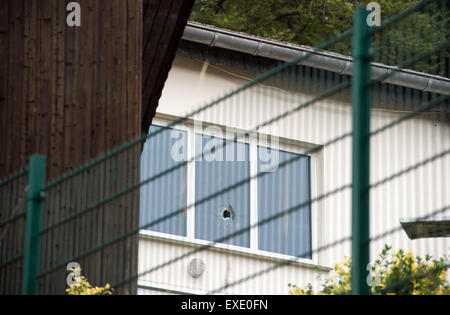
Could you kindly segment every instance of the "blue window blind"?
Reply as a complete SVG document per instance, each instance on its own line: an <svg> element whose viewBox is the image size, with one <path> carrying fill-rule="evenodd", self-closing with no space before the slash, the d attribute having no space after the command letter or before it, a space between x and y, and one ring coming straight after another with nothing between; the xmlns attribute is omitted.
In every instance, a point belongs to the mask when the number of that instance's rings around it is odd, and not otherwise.
<svg viewBox="0 0 450 315"><path fill-rule="evenodd" d="M262 220L284 211L284 215L263 225L259 225L258 231L259 237L258 242L260 251L261 250L306 258L311 258L311 237L310 174L310 157L282 151L273 150L271 153L272 157L277 151L279 154L279 164L297 157L298 158L295 162L290 163L258 178L258 220ZM305 205L288 214L287 210L302 204ZM259 173L264 165L258 158L258 171ZM258 157L261 150L271 150L259 147Z"/></svg>
<svg viewBox="0 0 450 315"><path fill-rule="evenodd" d="M198 204L197 202L241 181L248 178L250 174L249 148L247 144L204 136L196 135L196 142L203 151L203 160L195 162L195 237L199 239L213 241L249 226L250 222L250 186L249 182L228 191ZM247 231L234 237L223 241L222 243L245 247L250 247L250 232ZM218 145L219 149L213 149ZM211 156L220 157L215 159ZM231 155L235 157L230 159Z"/></svg>
<svg viewBox="0 0 450 315"><path fill-rule="evenodd" d="M149 230L182 236L186 236L186 221L187 175L186 150L182 150L183 145L187 148L187 132L156 126L151 126L150 133L152 134L158 131L163 130L158 134L150 138L145 144L141 160L141 181L148 179L164 171L172 168L184 162L184 165L141 187L140 194L140 222L141 226L145 225L170 214L178 210L183 209L180 213L170 218L148 228ZM172 154L173 148L180 149Z"/></svg>

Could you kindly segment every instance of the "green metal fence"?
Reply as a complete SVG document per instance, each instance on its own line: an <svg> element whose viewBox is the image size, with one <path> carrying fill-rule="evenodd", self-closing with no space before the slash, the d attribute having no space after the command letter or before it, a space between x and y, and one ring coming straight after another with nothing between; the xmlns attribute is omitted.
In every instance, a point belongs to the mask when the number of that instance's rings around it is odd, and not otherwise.
<svg viewBox="0 0 450 315"><path fill-rule="evenodd" d="M366 21L368 12L364 7L356 10L354 28L289 62L281 63L254 79L182 117L174 118L165 126L126 144L52 181L45 181L45 158L33 156L27 169L0 182L2 240L0 267L2 293L17 293L20 286L24 294L65 294L70 264L75 262L91 282L99 285L108 282L120 293L134 293L137 281L158 274L162 283L169 283L179 269L169 269L201 253L224 250L222 244L233 245L253 241L253 231L276 231L287 218L312 221L319 212L323 225L316 229L333 230L333 237L326 235L314 241L309 227L310 238L295 255L272 255L270 263L256 268L244 265L237 268L237 276L219 286L207 285L206 293L223 293L253 281L256 290L246 289L249 295L266 286L274 286L270 279L260 281L267 275L293 264L314 264L314 257L327 253L333 257L352 254L352 294L370 294L367 265L374 259L380 245L394 235L400 239L397 245L405 244L398 216L426 219L445 214L447 210L449 135L449 91L427 93L427 88L402 87L394 83L415 76L433 80L448 87L449 59L448 9L445 1L422 1L409 9L385 20L381 27L369 27ZM150 144L162 149L165 144L162 136L167 128L180 128L196 121L217 122L218 126L244 124L230 143L222 141L214 150L248 140L252 133L264 133L267 128L279 124L281 139L292 133L309 143L301 153L279 161L278 170L296 173L302 159L318 154L316 163L325 155L336 154L324 167L321 189L310 189L307 197L300 202L288 202L302 187L290 186L283 208L247 222L224 226L222 231L206 231L207 237L191 243L179 238L162 238L166 242L189 244L182 250L176 247L170 252L155 247L147 253L141 231L177 230L180 221L185 226L190 208L200 209L223 196L236 196L273 175L269 172L234 169L229 183L223 174L205 168L204 178L223 183L206 195L184 200L183 193L176 195L160 187L160 195L154 193L155 186L174 185L179 182L194 183L182 176L202 155L190 154L185 161L165 165L163 161L141 159L142 148ZM304 65L307 60L326 50L340 53L353 46L352 78L344 72L335 73ZM448 240L426 239L417 245L422 252L449 253ZM259 243L272 248L298 248L275 239L266 240L260 234ZM344 132L335 134L326 130L302 129L308 121L323 124ZM388 292L429 274L418 274L379 291ZM416 132L414 125L424 130L421 135L425 150L409 137ZM153 202L151 219L143 220L142 209L147 202ZM424 13L441 11L430 25L423 25ZM322 105L337 116L336 121L321 115ZM268 181L268 191L274 194L282 183ZM351 99L351 120L342 118L350 109L342 106ZM327 222L330 211L338 212L338 222ZM182 196L181 206L167 203L175 196ZM392 194L402 195L392 204L385 204ZM198 226L207 226L211 222L197 217ZM433 128L423 127L422 121L435 123ZM269 203L267 196L260 196L260 204ZM249 251L232 248L245 257ZM135 266L128 265L129 257L135 257ZM422 181L430 187L426 194L423 190ZM141 213L140 219L133 215L138 207ZM416 121L412 128L405 125L407 121ZM390 156L390 150L406 155ZM326 274L331 268L322 267L321 274ZM347 165L351 165L351 177L347 176ZM338 54L344 64L349 60ZM288 105L278 106L280 99ZM160 234L150 233L153 240ZM151 165L154 171L144 173ZM330 169L337 173L331 179ZM449 267L444 264L436 272ZM422 173L425 167L431 174ZM335 203L343 206L333 209ZM237 221L242 218L236 211ZM412 204L406 213L401 212Z"/></svg>
<svg viewBox="0 0 450 315"><path fill-rule="evenodd" d="M27 199L26 197L28 189L28 169L24 169L0 182L1 218L0 224L1 232L0 240L1 250L0 276L1 280L2 293L7 294L21 294L23 262L25 249L25 239L24 235L26 219Z"/></svg>

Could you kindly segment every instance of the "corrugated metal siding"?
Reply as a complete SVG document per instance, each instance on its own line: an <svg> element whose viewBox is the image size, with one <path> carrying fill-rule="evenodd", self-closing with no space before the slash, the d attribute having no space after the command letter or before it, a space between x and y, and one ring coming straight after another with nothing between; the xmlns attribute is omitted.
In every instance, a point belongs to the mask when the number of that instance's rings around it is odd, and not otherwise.
<svg viewBox="0 0 450 315"><path fill-rule="evenodd" d="M227 66L261 74L282 63L282 62L273 59L255 56L245 53L217 47L213 47L185 40L182 40L177 51L177 55L206 62L217 65ZM408 94L414 93L419 98L424 100L429 99L438 94L428 92L424 92L410 88L398 86L391 84L377 82L373 89L378 91L377 98L373 98L372 107L378 109L384 109L404 111L413 110L404 100ZM296 77L302 74L304 79L309 80L315 80L317 85L323 84L323 82L313 76L313 71L321 71L325 77L333 77L334 85L350 79L351 76L318 69L314 70L311 67L300 65L296 67ZM442 105L435 108L434 111L450 113L450 104L444 102ZM395 100L394 108L391 103L388 109L387 104ZM447 120L450 120L450 115L447 115ZM309 73L309 77L304 76Z"/></svg>
<svg viewBox="0 0 450 315"><path fill-rule="evenodd" d="M219 251L215 248L193 252L193 246L201 246L191 240L155 235L141 234L139 271L155 270L144 275L139 280L162 286L168 286L208 292L215 291L225 294L287 294L289 282L305 287L310 282L316 289L321 288L317 276L325 276L323 269L316 271L310 266L331 267L351 254L351 189L337 190L351 182L351 137L336 140L352 131L350 91L345 90L302 109L271 123L266 132L290 140L294 146L302 147L306 144L323 146L316 154L316 176L310 177L316 181L316 192L312 194L312 198L328 195L315 203L316 227L312 229L317 241L313 248L317 253L317 261L307 266L296 264L277 265L262 255L243 255L230 250ZM450 158L448 154L416 169L411 169L405 173L401 172L450 148L450 129L442 114L432 113L419 115L371 138L371 184L376 183L395 174L402 174L371 189L371 235L374 239L371 244L371 258L375 258L385 244L391 245L395 251L401 248L423 257L428 253L436 258L448 254L448 238L410 240L400 226L400 218L418 218L450 205L450 196L448 192L448 169ZM279 80L266 80L261 84L229 98L192 117L205 127L212 124L250 131L299 105L304 104L337 85L334 77L320 70L313 74L313 80L304 79L312 76L308 73L285 83L279 74ZM212 100L245 84L255 73L225 66L208 65L207 70L203 61L177 56L158 109L159 117L170 121L197 109L208 100ZM395 93L401 96L402 89L384 87L371 92L375 101L389 109L399 106L394 99ZM398 119L405 114L394 110L372 110L372 132ZM399 100L401 106L410 110L424 105L428 101L411 90L405 92ZM202 259L206 267L206 273L200 278L190 278L187 267L190 259ZM213 175L205 178L210 181L223 181L222 177ZM291 186L291 192L300 191L298 186Z"/></svg>

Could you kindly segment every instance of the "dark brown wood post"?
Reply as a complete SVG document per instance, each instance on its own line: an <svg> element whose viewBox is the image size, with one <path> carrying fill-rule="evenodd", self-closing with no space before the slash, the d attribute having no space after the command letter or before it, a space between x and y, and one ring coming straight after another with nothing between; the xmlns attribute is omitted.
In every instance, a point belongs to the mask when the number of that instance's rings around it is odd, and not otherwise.
<svg viewBox="0 0 450 315"><path fill-rule="evenodd" d="M69 0L0 0L0 179L26 166L32 153L47 156L47 179L51 180L124 143L138 137L149 128L194 0L78 0L81 10L81 26L67 26ZM85 215L42 236L41 271L64 262L127 231L138 228L139 220L139 189L104 205ZM141 147L136 147L84 174L55 188L48 196L53 200L44 204L43 226L52 224L139 181ZM106 282L114 283L137 274L138 236L134 235L79 260L84 273L94 285L102 285ZM64 294L66 274L65 265L40 281L39 293ZM20 269L23 262L19 261L9 269L0 269L0 278L13 269L17 271L12 280L0 282L0 293L20 293ZM18 220L11 229L17 252L22 251L20 238L24 230L24 220ZM118 289L117 293L136 293L136 280Z"/></svg>
<svg viewBox="0 0 450 315"><path fill-rule="evenodd" d="M27 165L28 156L38 153L46 156L48 161L47 178L52 179L125 142L136 138L141 134L142 60L142 0L79 0L81 11L81 27L69 27L66 22L68 1L54 0L0 0L0 178ZM89 217L94 222L87 231L85 217L59 229L72 229L73 237L56 237L56 233L43 235L50 240L43 240L44 249L41 270L60 263L63 256L56 253L63 250L75 257L79 252L110 238L113 228L117 230L120 224L127 224L120 229L137 227L139 214L139 197L135 200L129 197L118 200L116 208L111 205L101 208L96 216ZM137 236L109 248L96 255L95 262L103 272L102 278L92 274L92 282L111 281L113 261L121 260L122 271L115 270L114 278L128 276L137 272ZM43 225L62 217L62 212L85 206L77 198L67 199L58 205L45 210ZM39 290L43 293L64 293L66 274L63 267L50 282L44 279ZM122 168L129 167L129 181L137 181L139 173L139 151L129 152ZM104 167L107 174L103 178L110 181L116 171L114 163ZM135 293L136 287L135 283L120 289L120 293ZM15 288L11 282L6 288L0 288L1 292L20 292L20 288ZM94 237L83 239L83 246L77 244L81 240L76 231L94 235ZM81 196L86 186L67 188ZM108 206L117 214L120 210L123 215L115 217L108 213ZM15 226L16 231L21 231L22 226Z"/></svg>

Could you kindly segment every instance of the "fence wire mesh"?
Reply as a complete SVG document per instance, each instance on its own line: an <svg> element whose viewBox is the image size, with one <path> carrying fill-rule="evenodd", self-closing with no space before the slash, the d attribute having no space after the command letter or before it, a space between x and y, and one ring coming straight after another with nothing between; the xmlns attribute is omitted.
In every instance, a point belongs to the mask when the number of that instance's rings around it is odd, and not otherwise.
<svg viewBox="0 0 450 315"><path fill-rule="evenodd" d="M27 168L1 181L0 182L0 202L1 206L0 219L0 286L2 294L20 294L21 290L24 247L24 236L26 216L26 197L28 173Z"/></svg>

